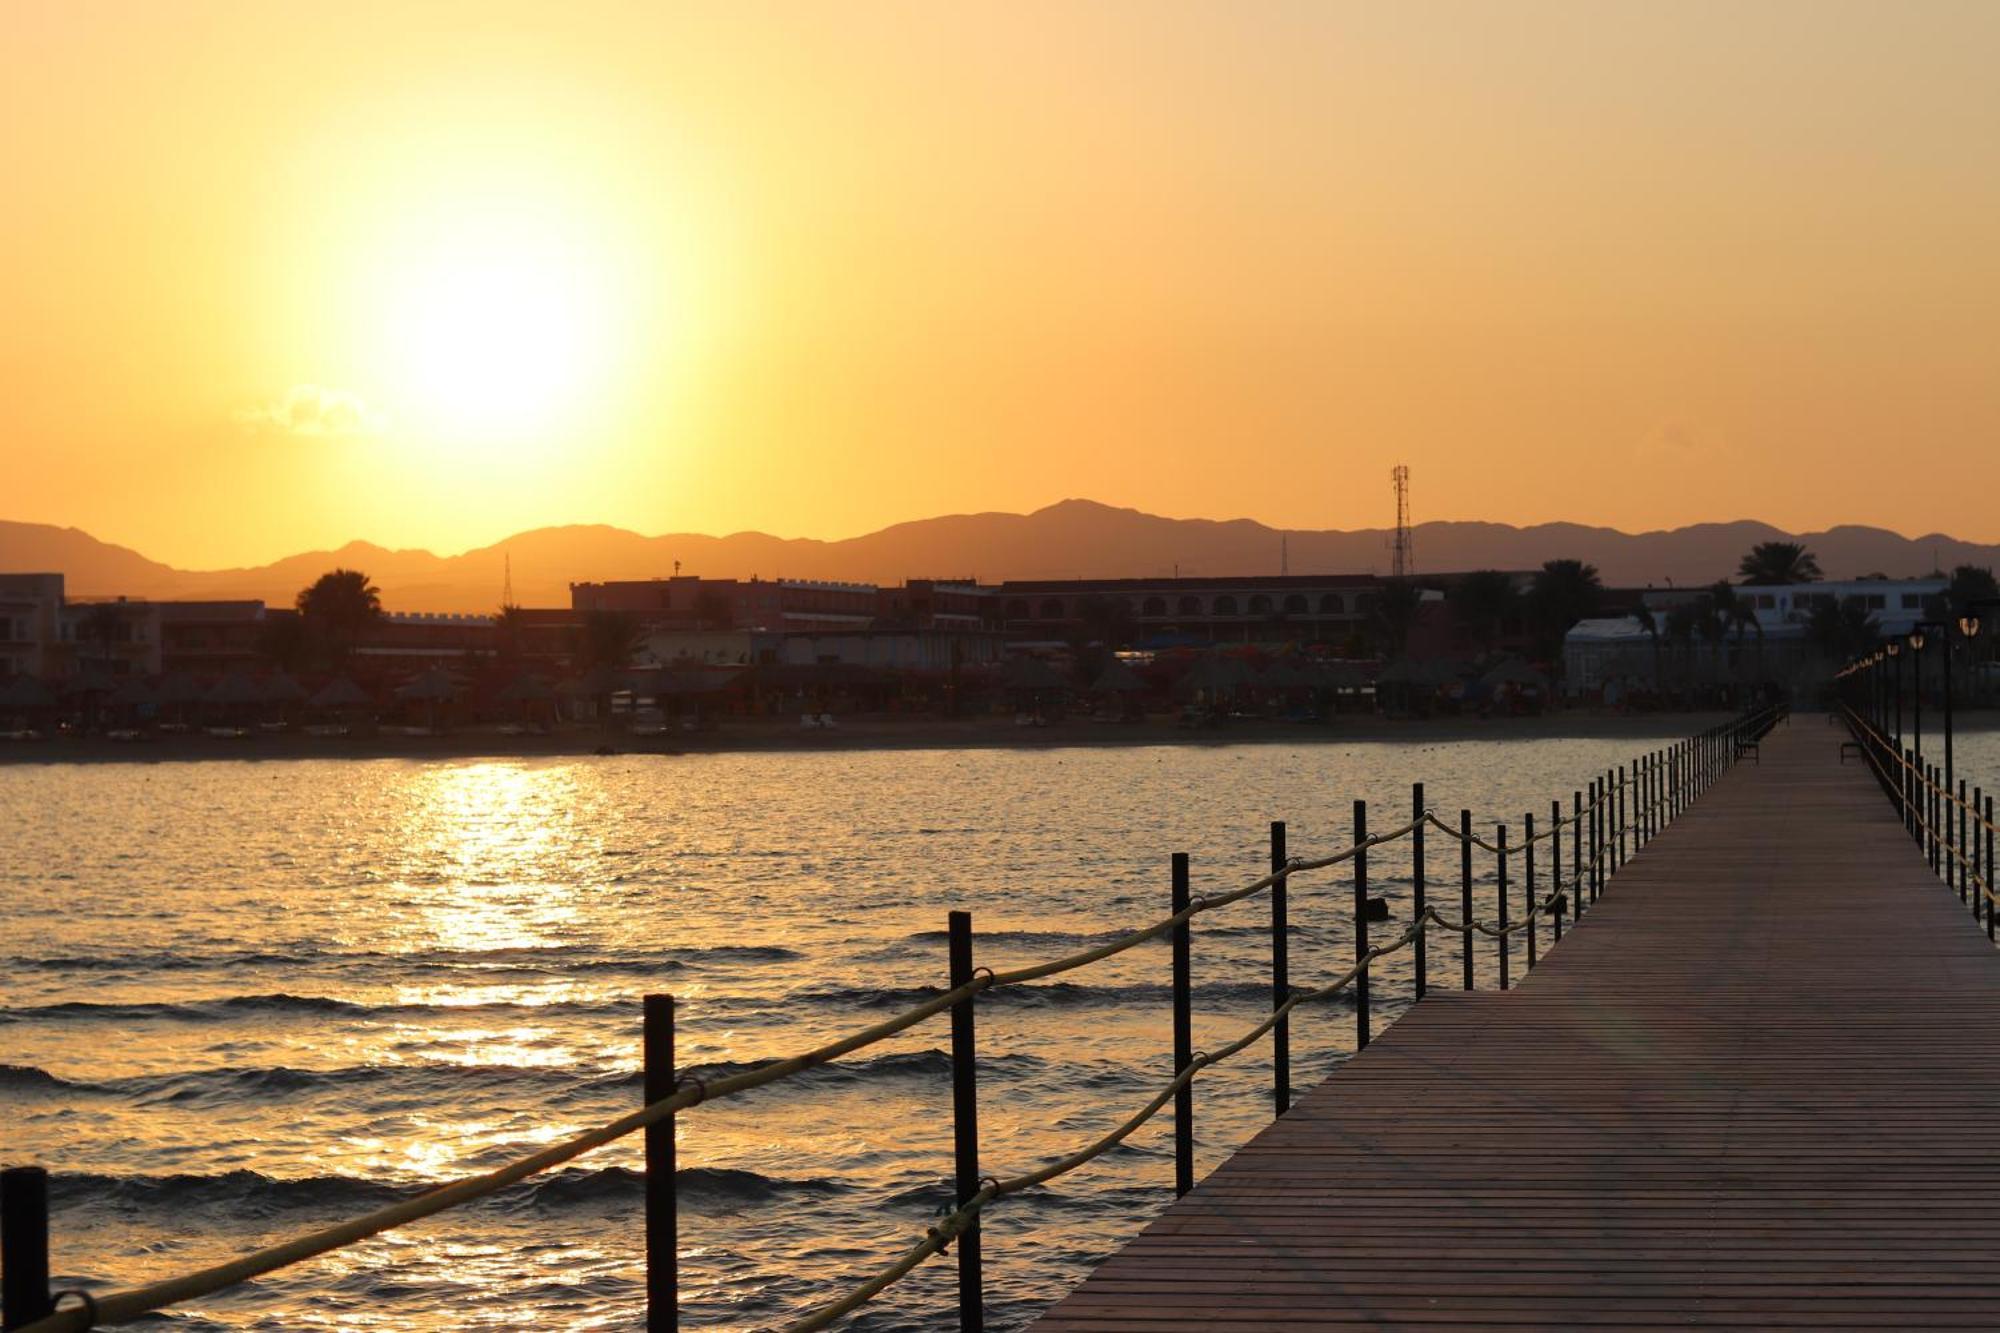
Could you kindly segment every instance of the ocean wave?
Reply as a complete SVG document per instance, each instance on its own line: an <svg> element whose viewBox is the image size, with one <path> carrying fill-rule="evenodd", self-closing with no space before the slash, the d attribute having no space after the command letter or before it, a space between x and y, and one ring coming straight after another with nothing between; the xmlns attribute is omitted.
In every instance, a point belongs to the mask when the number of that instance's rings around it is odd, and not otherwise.
<svg viewBox="0 0 2000 1333"><path fill-rule="evenodd" d="M1025 1007L1079 1007L1148 1004L1167 1005L1171 1000L1171 986L1166 983L1093 984L1070 982L1004 986L981 994L980 1004ZM946 992L942 986L839 987L793 992L787 999L821 1006L863 1009L907 1009L934 999ZM1190 993L1196 1002L1232 1002L1269 1000L1269 982L1245 982L1198 983Z"/></svg>
<svg viewBox="0 0 2000 1333"><path fill-rule="evenodd" d="M12 960L14 968L48 972L108 971L165 972L225 970L246 967L286 967L380 965L417 970L475 971L525 969L556 975L598 971L653 971L720 962L776 962L796 960L804 955L784 946L727 944L624 951L563 945L506 947L481 950L335 950L306 948L272 951L171 952L165 951L34 956Z"/></svg>
<svg viewBox="0 0 2000 1333"><path fill-rule="evenodd" d="M218 1209L239 1216L260 1217L287 1211L354 1211L387 1205L437 1187L435 1182L391 1182L336 1175L284 1178L242 1168L217 1174L180 1173L164 1175L51 1172L50 1199L57 1208L88 1207L177 1210ZM852 1187L825 1177L788 1178L728 1167L693 1167L676 1172L677 1195L683 1208L725 1210L842 1193ZM625 1167L592 1169L567 1168L517 1184L469 1206L511 1209L564 1209L635 1203L643 1197L645 1175Z"/></svg>

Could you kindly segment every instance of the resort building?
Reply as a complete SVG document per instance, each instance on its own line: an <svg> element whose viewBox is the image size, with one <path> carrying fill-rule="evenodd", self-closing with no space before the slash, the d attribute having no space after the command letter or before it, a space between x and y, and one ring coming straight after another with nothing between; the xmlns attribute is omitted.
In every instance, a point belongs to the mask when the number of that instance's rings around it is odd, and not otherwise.
<svg viewBox="0 0 2000 1333"><path fill-rule="evenodd" d="M64 600L64 576L59 573L0 573L0 676L41 676L51 673L60 638L61 613Z"/></svg>
<svg viewBox="0 0 2000 1333"><path fill-rule="evenodd" d="M997 585L1001 624L1010 632L1040 639L1063 639L1120 625L1138 642L1154 639L1196 639L1215 642L1252 642L1276 639L1338 642L1365 628L1383 580L1373 575L1275 575L1268 576L1132 579L1012 580Z"/></svg>
<svg viewBox="0 0 2000 1333"><path fill-rule="evenodd" d="M571 604L575 612L614 611L630 614L645 627L764 629L861 628L874 623L880 589L874 584L784 579L708 579L688 574L662 579L570 584Z"/></svg>

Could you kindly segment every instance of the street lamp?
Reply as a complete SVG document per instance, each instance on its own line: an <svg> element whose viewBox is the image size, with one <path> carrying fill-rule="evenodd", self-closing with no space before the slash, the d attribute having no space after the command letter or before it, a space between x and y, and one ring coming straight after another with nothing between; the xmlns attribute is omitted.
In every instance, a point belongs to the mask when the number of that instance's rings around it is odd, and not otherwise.
<svg viewBox="0 0 2000 1333"><path fill-rule="evenodd" d="M1906 641L1912 652L1913 695L1912 702L1912 729L1914 737L1914 751L1920 772L1922 755L1921 694L1922 688L1921 657L1926 641L1924 622L1920 622L1908 633Z"/></svg>
<svg viewBox="0 0 2000 1333"><path fill-rule="evenodd" d="M1894 735L1897 755L1902 755L1902 699L1901 680L1902 670L1900 654L1901 650L1900 642L1892 638L1885 643L1883 650L1891 660L1893 665Z"/></svg>

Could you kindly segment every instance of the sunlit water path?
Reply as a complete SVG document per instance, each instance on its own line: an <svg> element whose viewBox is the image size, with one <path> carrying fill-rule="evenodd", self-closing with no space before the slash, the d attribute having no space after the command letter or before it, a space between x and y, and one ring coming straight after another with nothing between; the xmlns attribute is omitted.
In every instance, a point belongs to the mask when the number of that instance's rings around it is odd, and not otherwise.
<svg viewBox="0 0 2000 1333"><path fill-rule="evenodd" d="M1411 778L1423 778L1434 806L1513 819L1678 732L1665 726L1656 739L657 757L535 762L293 762L37 766L0 770L6 970L0 972L0 1092L8 1161L39 1161L57 1171L55 1264L64 1282L127 1284L213 1261L467 1170L483 1169L636 1105L637 997L654 989L681 997L683 1061L714 1069L788 1052L887 1014L942 983L945 911L972 908L984 963L1045 958L1165 911L1169 852L1194 854L1197 893L1261 873L1266 821L1285 817L1298 855L1345 844L1354 797L1374 802L1378 828L1407 810ZM949 1193L948 1068L941 1022L842 1066L682 1117L686 1321L721 1328L765 1327L828 1297L909 1244ZM173 1316L179 1328L633 1327L641 1304L636 1141L505 1195ZM982 1118L988 1169L1016 1171L1077 1146L1140 1103L1170 1070L1165 950L1150 947L982 1009ZM1172 1156L1164 1118L1093 1168L996 1209L987 1226L990 1303L996 1327L1019 1327L1168 1199ZM1195 942L1197 1044L1245 1027L1267 1002L1261 904L1204 917ZM1198 1119L1204 1171L1268 1117L1268 1066L1263 1049L1202 1078ZM1294 980L1333 974L1349 949L1346 879L1320 877L1294 886ZM859 1319L862 1329L935 1329L950 1310L950 1262L935 1261ZM1352 1047L1352 1011L1341 1005L1295 1024L1296 1080L1316 1081ZM1407 919L1408 853L1380 854L1371 877ZM1967 776L2000 780L2000 741L1988 733L1960 745ZM1378 978L1378 1014L1392 1017L1409 994L1406 955ZM1433 879L1456 876L1455 852L1433 846Z"/></svg>

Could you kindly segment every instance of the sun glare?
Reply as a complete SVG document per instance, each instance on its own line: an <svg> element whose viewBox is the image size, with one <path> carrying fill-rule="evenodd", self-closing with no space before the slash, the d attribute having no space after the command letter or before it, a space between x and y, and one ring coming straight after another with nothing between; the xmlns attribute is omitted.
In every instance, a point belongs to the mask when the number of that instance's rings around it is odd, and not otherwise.
<svg viewBox="0 0 2000 1333"><path fill-rule="evenodd" d="M395 278L389 338L406 413L429 439L479 444L546 436L572 425L605 376L611 356L613 310L600 256L572 239L472 220L434 237L407 260Z"/></svg>

